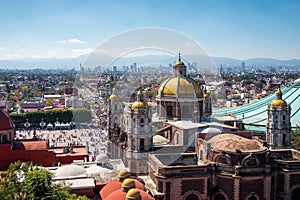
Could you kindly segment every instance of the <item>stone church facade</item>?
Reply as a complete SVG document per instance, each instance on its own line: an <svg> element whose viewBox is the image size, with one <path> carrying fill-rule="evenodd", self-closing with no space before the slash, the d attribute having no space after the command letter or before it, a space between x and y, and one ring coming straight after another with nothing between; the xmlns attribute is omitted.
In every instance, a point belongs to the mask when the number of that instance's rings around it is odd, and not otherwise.
<svg viewBox="0 0 300 200"><path fill-rule="evenodd" d="M152 130L152 111L148 103L144 101L142 91L137 92L137 98L135 102L122 105L120 98L114 92L109 101L109 117L108 129L109 133L108 152L110 157L123 159L125 163L133 173L143 179L149 191L155 199L160 200L271 200L300 200L300 152L291 148L291 141L290 106L283 99L279 88L276 99L270 103L267 109L268 117L266 126L267 130L263 137L253 137L252 133L239 130L230 132L208 133L195 132L195 137L193 151L189 148L184 148L187 144L179 145L170 140L170 143L164 146L154 146L153 137L160 132ZM200 127L203 117L209 118L212 114L210 98L206 91L205 86L200 86L192 79L186 75L186 68L179 55L179 61L173 66L173 76L164 81L159 88L156 103L156 113L158 118L164 121L189 121L189 127L197 127L190 124L195 124ZM169 131L173 137L175 128L169 125L162 127L161 131ZM117 120L119 124L113 121Z"/></svg>

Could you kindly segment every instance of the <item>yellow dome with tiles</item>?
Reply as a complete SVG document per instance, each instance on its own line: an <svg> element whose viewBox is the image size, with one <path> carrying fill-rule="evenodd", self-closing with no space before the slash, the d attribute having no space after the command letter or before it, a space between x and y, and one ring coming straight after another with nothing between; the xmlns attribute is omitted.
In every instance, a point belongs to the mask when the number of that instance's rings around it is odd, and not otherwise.
<svg viewBox="0 0 300 200"><path fill-rule="evenodd" d="M178 76L180 77L173 77L169 78L161 84L161 85L158 91L158 97L167 97L186 98L198 98L202 97L202 92L198 84L192 79L182 76Z"/></svg>
<svg viewBox="0 0 300 200"><path fill-rule="evenodd" d="M141 101L137 101L133 103L131 107L132 110L143 110L147 109L147 103L145 103Z"/></svg>
<svg viewBox="0 0 300 200"><path fill-rule="evenodd" d="M124 179L129 178L131 174L128 170L124 169L122 170L120 170L118 174L118 178L120 178Z"/></svg>
<svg viewBox="0 0 300 200"><path fill-rule="evenodd" d="M134 110L144 110L148 108L148 104L145 102L144 102L143 98L143 94L141 90L140 89L137 93L137 100L131 105L131 109Z"/></svg>
<svg viewBox="0 0 300 200"><path fill-rule="evenodd" d="M128 189L135 188L135 184L134 179L128 178L124 180L122 184L122 188L127 188Z"/></svg>
<svg viewBox="0 0 300 200"><path fill-rule="evenodd" d="M131 189L127 192L126 196L126 200L128 199L129 200L141 200L142 198L139 190L134 188L132 189Z"/></svg>
<svg viewBox="0 0 300 200"><path fill-rule="evenodd" d="M119 97L117 93L116 88L113 88L112 93L112 95L108 98L111 99L119 99Z"/></svg>
<svg viewBox="0 0 300 200"><path fill-rule="evenodd" d="M209 94L205 94L207 93L203 94L203 98L209 98Z"/></svg>
<svg viewBox="0 0 300 200"><path fill-rule="evenodd" d="M270 103L270 107L287 107L287 103L283 100L275 100Z"/></svg>
<svg viewBox="0 0 300 200"><path fill-rule="evenodd" d="M176 67L181 65L185 65L182 61L178 61L177 64L176 62L174 66Z"/></svg>
<svg viewBox="0 0 300 200"><path fill-rule="evenodd" d="M288 105L286 101L282 100L282 93L280 89L280 88L276 91L277 99L272 101L269 106L272 107L287 107Z"/></svg>
<svg viewBox="0 0 300 200"><path fill-rule="evenodd" d="M108 98L111 99L119 99L119 96L114 94L113 94Z"/></svg>

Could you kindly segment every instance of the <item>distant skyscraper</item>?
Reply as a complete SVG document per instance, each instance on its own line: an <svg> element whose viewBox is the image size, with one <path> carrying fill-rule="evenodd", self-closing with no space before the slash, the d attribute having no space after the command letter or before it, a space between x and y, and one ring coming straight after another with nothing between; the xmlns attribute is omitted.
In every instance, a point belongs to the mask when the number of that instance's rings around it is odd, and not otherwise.
<svg viewBox="0 0 300 200"><path fill-rule="evenodd" d="M222 63L219 68L219 73L222 73L223 71Z"/></svg>
<svg viewBox="0 0 300 200"><path fill-rule="evenodd" d="M241 66L242 68L242 70L245 74L245 62L242 62Z"/></svg>

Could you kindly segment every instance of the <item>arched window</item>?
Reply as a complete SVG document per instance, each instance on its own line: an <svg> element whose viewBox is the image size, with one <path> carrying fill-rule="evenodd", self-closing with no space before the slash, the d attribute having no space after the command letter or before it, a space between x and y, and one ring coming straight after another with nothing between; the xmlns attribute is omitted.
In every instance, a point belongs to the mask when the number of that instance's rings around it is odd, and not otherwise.
<svg viewBox="0 0 300 200"><path fill-rule="evenodd" d="M7 143L8 141L7 135L5 133L2 137L2 143Z"/></svg>
<svg viewBox="0 0 300 200"><path fill-rule="evenodd" d="M176 144L179 144L179 133L177 133L176 136Z"/></svg>
<svg viewBox="0 0 300 200"><path fill-rule="evenodd" d="M245 199L246 200L259 200L260 199L258 195L254 192L252 192L246 196Z"/></svg>
<svg viewBox="0 0 300 200"><path fill-rule="evenodd" d="M286 145L286 134L283 134L282 137L282 145Z"/></svg>
<svg viewBox="0 0 300 200"><path fill-rule="evenodd" d="M136 142L135 144L136 140L134 138L133 140L132 138L131 143L132 147L131 145L132 150L136 150Z"/></svg>
<svg viewBox="0 0 300 200"><path fill-rule="evenodd" d="M188 195L185 199L186 200L199 200L198 196L194 194L192 194Z"/></svg>
<svg viewBox="0 0 300 200"><path fill-rule="evenodd" d="M230 156L228 155L219 155L215 157L215 162L227 165L232 165L232 160Z"/></svg>
<svg viewBox="0 0 300 200"><path fill-rule="evenodd" d="M136 126L136 119L133 119L133 128L137 127Z"/></svg>
<svg viewBox="0 0 300 200"><path fill-rule="evenodd" d="M140 121L141 128L142 127L144 126L144 118L141 118Z"/></svg>
<svg viewBox="0 0 300 200"><path fill-rule="evenodd" d="M254 196L252 196L247 199L249 200L256 200L258 199Z"/></svg>
<svg viewBox="0 0 300 200"><path fill-rule="evenodd" d="M300 187L299 187L295 189L294 189L291 196L291 200L299 200L300 198Z"/></svg>
<svg viewBox="0 0 300 200"><path fill-rule="evenodd" d="M173 110L172 106L167 106L166 113L167 111L167 118L172 118L173 116Z"/></svg>
<svg viewBox="0 0 300 200"><path fill-rule="evenodd" d="M216 193L214 200L226 200L226 198L223 194L219 193L217 195Z"/></svg>
<svg viewBox="0 0 300 200"><path fill-rule="evenodd" d="M140 141L140 151L144 151L144 138L141 138Z"/></svg>
<svg viewBox="0 0 300 200"><path fill-rule="evenodd" d="M203 158L203 150L199 150L199 159L202 160Z"/></svg>

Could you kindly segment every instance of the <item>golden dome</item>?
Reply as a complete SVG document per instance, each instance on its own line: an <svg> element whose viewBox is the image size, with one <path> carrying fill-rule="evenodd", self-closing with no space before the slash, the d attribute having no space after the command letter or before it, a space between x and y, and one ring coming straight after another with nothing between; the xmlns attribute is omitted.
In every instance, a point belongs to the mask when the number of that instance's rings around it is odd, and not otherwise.
<svg viewBox="0 0 300 200"><path fill-rule="evenodd" d="M281 94L282 93L280 88L278 88L278 91L277 89L276 94Z"/></svg>
<svg viewBox="0 0 300 200"><path fill-rule="evenodd" d="M113 94L108 98L111 99L119 99L119 96L115 94Z"/></svg>
<svg viewBox="0 0 300 200"><path fill-rule="evenodd" d="M275 99L277 100L274 100L270 103L270 107L287 107L287 105L286 101L279 99Z"/></svg>
<svg viewBox="0 0 300 200"><path fill-rule="evenodd" d="M176 67L181 65L185 65L184 62L180 61L176 62L174 66Z"/></svg>
<svg viewBox="0 0 300 200"><path fill-rule="evenodd" d="M204 95L203 93L203 98L209 98L209 95L205 93Z"/></svg>
<svg viewBox="0 0 300 200"><path fill-rule="evenodd" d="M126 200L141 200L142 198L140 193L138 189L132 188L134 189L131 189L127 192L126 196Z"/></svg>
<svg viewBox="0 0 300 200"><path fill-rule="evenodd" d="M124 180L122 184L122 191L126 190L127 188L127 191L132 188L135 188L135 184L134 179L128 178Z"/></svg>
<svg viewBox="0 0 300 200"><path fill-rule="evenodd" d="M163 82L160 87L158 91L158 97L162 97L167 96L165 97L170 97L183 98L181 97L188 98L198 98L202 96L202 93L200 88L198 84L192 79L186 77L180 76L178 77L172 77Z"/></svg>
<svg viewBox="0 0 300 200"><path fill-rule="evenodd" d="M276 92L276 100L274 100L268 105L271 107L287 107L287 105L286 101L282 100L282 93L280 88L278 88L278 90Z"/></svg>
<svg viewBox="0 0 300 200"><path fill-rule="evenodd" d="M143 95L142 91L140 89L137 93L137 95Z"/></svg>
<svg viewBox="0 0 300 200"><path fill-rule="evenodd" d="M125 169L121 170L120 171L118 174L118 178L120 178L125 179L130 177L131 173Z"/></svg>
<svg viewBox="0 0 300 200"><path fill-rule="evenodd" d="M148 106L146 105L148 104L141 101L136 101L132 104L131 109L134 110L143 110L147 109Z"/></svg>
<svg viewBox="0 0 300 200"><path fill-rule="evenodd" d="M119 99L119 96L118 96L116 88L113 88L112 91L112 95L108 98L111 99Z"/></svg>

